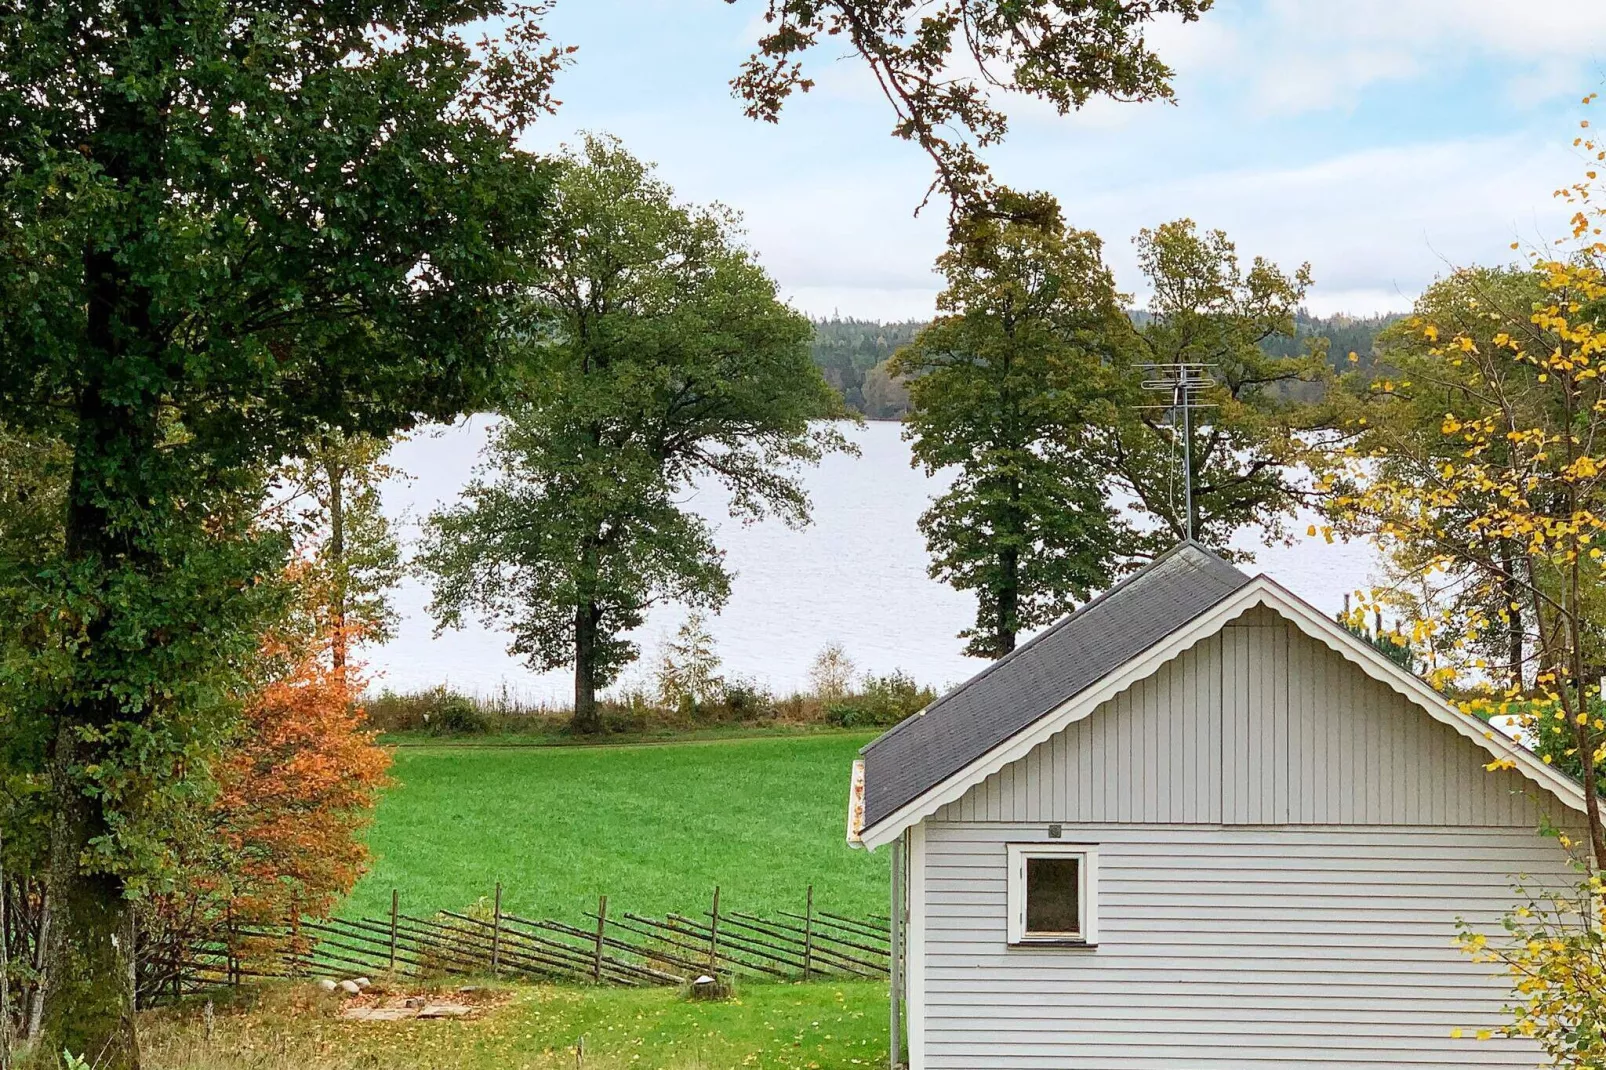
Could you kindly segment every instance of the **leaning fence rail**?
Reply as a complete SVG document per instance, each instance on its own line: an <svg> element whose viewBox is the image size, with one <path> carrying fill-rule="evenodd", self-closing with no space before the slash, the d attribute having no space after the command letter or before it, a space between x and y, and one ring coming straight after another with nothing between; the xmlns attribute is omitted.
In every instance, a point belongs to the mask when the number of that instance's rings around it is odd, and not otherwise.
<svg viewBox="0 0 1606 1070"><path fill-rule="evenodd" d="M888 978L891 964L890 928L886 916L853 917L817 908L813 885L806 890L802 912L780 911L770 916L722 907L717 887L707 910L654 916L610 909L607 895L583 915L585 924L525 917L503 909L503 888L497 885L489 914L443 911L427 916L403 912L400 894L393 891L389 914L383 917L300 919L281 927L228 925L203 937L146 937L139 974L142 1003L165 1002L220 988L268 979L381 975L403 978L474 976L629 986L680 985L704 975L784 980Z"/></svg>

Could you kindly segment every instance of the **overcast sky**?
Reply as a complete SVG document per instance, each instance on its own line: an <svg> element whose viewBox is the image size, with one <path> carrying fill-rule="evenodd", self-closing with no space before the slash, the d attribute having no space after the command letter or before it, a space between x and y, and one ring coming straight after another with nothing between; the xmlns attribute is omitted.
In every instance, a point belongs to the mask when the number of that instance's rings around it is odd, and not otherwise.
<svg viewBox="0 0 1606 1070"><path fill-rule="evenodd" d="M1021 189L1048 189L1060 198L1070 223L1099 232L1123 289L1142 292L1129 241L1138 228L1185 216L1229 232L1244 256L1265 255L1289 269L1309 260L1317 283L1308 302L1317 313L1397 311L1449 264L1509 260L1513 240L1532 246L1563 234L1564 213L1551 194L1585 169L1571 144L1581 117L1606 121L1606 103L1583 109L1579 99L1606 81L1606 1L1594 0L1220 0L1199 24L1158 26L1149 36L1176 71L1177 106L1100 103L1069 119L1033 104L1014 105L1010 142L990 155L1000 180ZM530 147L551 150L584 129L616 134L689 200L723 202L744 214L751 244L792 302L807 313L885 319L929 316L938 284L930 268L944 238L941 205L913 216L931 173L920 151L888 136L892 115L858 60L828 46L811 56L817 89L789 105L778 128L745 120L727 85L760 29L760 0L560 0L546 23L557 41L580 48L557 88L564 105L530 132Z"/></svg>

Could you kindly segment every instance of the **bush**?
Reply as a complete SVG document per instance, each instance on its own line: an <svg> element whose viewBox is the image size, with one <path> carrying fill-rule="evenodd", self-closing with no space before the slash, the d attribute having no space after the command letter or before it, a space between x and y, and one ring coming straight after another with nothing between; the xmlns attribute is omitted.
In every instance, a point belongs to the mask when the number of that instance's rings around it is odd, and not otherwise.
<svg viewBox="0 0 1606 1070"><path fill-rule="evenodd" d="M473 700L465 696L452 694L444 698L432 714L426 714L428 726L437 735L460 735L483 734L491 730L490 719Z"/></svg>
<svg viewBox="0 0 1606 1070"><path fill-rule="evenodd" d="M825 720L838 727L853 728L892 725L921 710L936 699L935 690L919 686L911 676L898 669L884 677L867 676L861 692L827 704L825 708Z"/></svg>

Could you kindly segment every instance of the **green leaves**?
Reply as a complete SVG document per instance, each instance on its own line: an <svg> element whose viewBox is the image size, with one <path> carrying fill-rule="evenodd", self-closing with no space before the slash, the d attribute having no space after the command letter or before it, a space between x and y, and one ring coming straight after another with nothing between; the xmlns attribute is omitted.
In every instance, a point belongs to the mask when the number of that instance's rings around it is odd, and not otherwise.
<svg viewBox="0 0 1606 1070"><path fill-rule="evenodd" d="M956 483L921 518L935 577L978 594L977 625L964 633L970 654L997 658L1013 649L1017 632L1049 623L1110 582L1118 552L1119 517L1104 501L1102 480L1087 447L1085 425L1090 410L1112 385L1100 355L1103 338L1122 315L1112 277L1102 262L1099 238L1061 225L1045 227L993 218L971 220L964 237L938 261L949 283L939 298L940 316L893 359L892 371L907 380L914 409L906 424L916 462L931 472L957 467Z"/></svg>
<svg viewBox="0 0 1606 1070"><path fill-rule="evenodd" d="M434 576L434 613L448 627L473 612L511 628L514 650L542 670L577 663L577 721L593 688L607 685L639 652L624 634L641 624L650 605L668 600L716 610L729 595L730 580L708 524L682 506L694 481L718 482L729 493L731 513L747 521L772 514L791 524L807 523L808 502L797 477L799 467L844 444L839 433L810 422L840 413L840 403L808 356L809 323L777 300L774 284L742 247L729 211L682 206L650 170L613 140L593 137L561 164L549 228L531 256L519 350L524 370L510 393L483 472L460 505L432 516L422 564Z"/></svg>
<svg viewBox="0 0 1606 1070"><path fill-rule="evenodd" d="M846 40L866 60L895 113L894 135L916 143L930 156L938 172L933 187L950 196L957 217L978 209L985 215L995 188L977 150L1003 140L1008 120L993 92L1021 93L1049 102L1062 116L1098 95L1126 101L1171 100L1170 70L1148 46L1144 31L1162 15L1192 22L1211 6L1211 0L926 0L764 0L767 31L731 86L751 117L774 123L791 93L812 89L801 60L802 54L832 38Z"/></svg>
<svg viewBox="0 0 1606 1070"><path fill-rule="evenodd" d="M1321 422L1317 403L1331 374L1319 350L1295 358L1269 355L1262 343L1295 335L1294 316L1311 281L1308 264L1289 275L1259 257L1245 271L1228 236L1220 231L1201 232L1191 220L1178 220L1137 235L1139 262L1153 295L1145 315L1124 324L1110 342L1110 361L1121 386L1095 420L1098 450L1114 487L1133 502L1147 533L1131 549L1135 553L1152 556L1183 538L1187 528L1180 465L1180 427L1171 414L1155 406L1170 399L1144 390L1142 382L1153 377L1144 365L1184 363L1204 364L1216 386L1203 394L1192 441L1195 537L1219 553L1233 555L1227 544L1236 531L1255 526L1274 538L1301 502L1296 466L1302 446L1294 435Z"/></svg>

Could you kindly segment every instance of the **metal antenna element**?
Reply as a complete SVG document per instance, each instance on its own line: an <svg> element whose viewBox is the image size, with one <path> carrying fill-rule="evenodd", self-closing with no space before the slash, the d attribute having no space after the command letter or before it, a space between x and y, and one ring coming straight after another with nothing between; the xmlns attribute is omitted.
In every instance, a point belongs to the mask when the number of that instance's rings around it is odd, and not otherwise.
<svg viewBox="0 0 1606 1070"><path fill-rule="evenodd" d="M1161 404L1142 406L1144 410L1162 410L1181 420L1180 434L1182 449L1182 470L1185 501L1184 524L1185 538L1191 541L1194 537L1195 519L1191 450L1193 411L1217 406L1200 400L1202 393L1218 384L1212 373L1216 365L1191 362L1147 364L1136 366L1147 375L1141 384L1143 390L1168 395L1170 400Z"/></svg>

